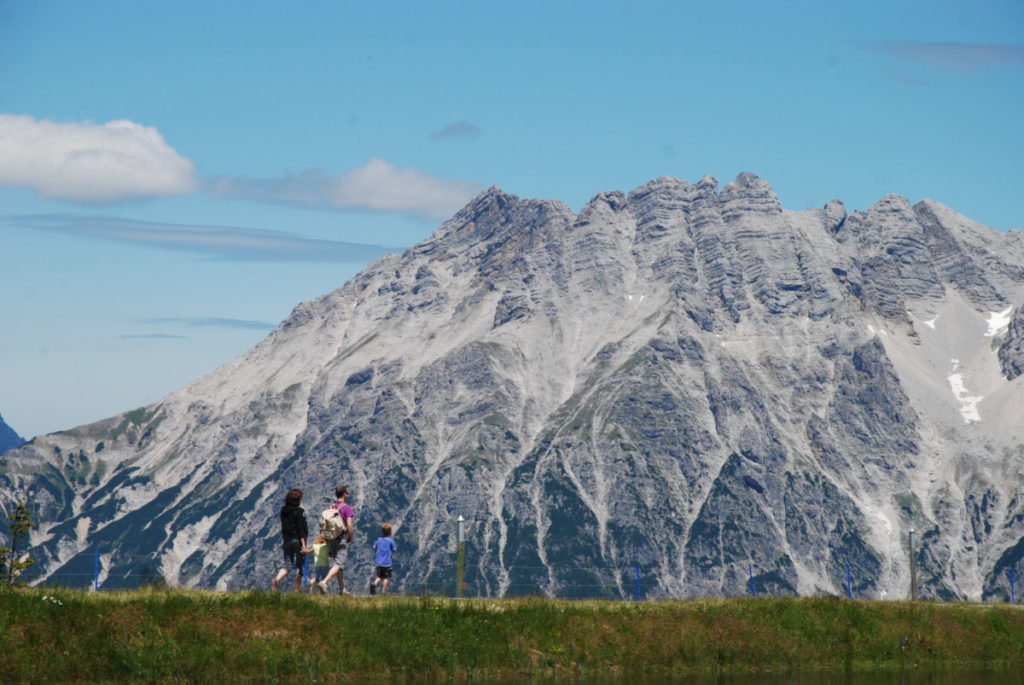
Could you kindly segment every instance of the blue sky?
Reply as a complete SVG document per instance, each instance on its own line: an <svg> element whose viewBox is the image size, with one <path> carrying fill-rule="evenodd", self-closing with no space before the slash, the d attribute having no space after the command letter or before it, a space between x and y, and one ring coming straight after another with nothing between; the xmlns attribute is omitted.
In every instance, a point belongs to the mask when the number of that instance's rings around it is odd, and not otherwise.
<svg viewBox="0 0 1024 685"><path fill-rule="evenodd" d="M694 181L709 173L724 183L749 170L771 182L787 209L817 208L835 197L860 210L893 191L916 201L928 196L997 229L1024 227L1021 205L1024 104L1024 3L1008 2L485 2L68 2L0 0L0 415L24 437L61 430L149 403L253 346L297 304L340 286L376 256L420 241L475 193L492 184L523 197L558 197L577 210L597 191L632 188L662 174Z"/></svg>

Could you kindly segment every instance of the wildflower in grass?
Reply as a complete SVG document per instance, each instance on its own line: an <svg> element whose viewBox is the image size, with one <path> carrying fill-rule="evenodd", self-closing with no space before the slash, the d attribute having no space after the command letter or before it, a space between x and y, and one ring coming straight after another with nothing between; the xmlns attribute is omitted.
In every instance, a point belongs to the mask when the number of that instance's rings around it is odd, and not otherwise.
<svg viewBox="0 0 1024 685"><path fill-rule="evenodd" d="M53 596L47 595L43 595L41 598L42 601L59 606L63 606L63 602L58 598Z"/></svg>

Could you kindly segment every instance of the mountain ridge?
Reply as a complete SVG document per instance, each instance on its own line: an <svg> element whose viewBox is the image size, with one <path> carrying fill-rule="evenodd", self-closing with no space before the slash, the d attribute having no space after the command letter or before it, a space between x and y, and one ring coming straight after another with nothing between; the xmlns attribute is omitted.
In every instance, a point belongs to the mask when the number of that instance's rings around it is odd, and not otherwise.
<svg viewBox="0 0 1024 685"><path fill-rule="evenodd" d="M4 421L2 416L0 416L0 454L8 450L25 443L25 440L22 438Z"/></svg>
<svg viewBox="0 0 1024 685"><path fill-rule="evenodd" d="M864 596L894 596L909 585L904 540L910 527L923 531L918 561L932 597L984 597L1006 591L1002 572L1022 557L1021 430L1014 422L1022 400L1024 240L974 223L935 201L886 196L864 211L848 213L840 201L800 212L785 211L767 182L746 172L719 190L717 180L654 179L629 192L599 192L577 214L557 200L522 200L492 185L421 243L376 261L339 289L299 306L255 348L148 407L35 441L3 458L6 491L42 490L43 526L35 539L51 576L89 546L107 546L109 579L131 574L117 556L146 555L174 583L212 587L242 587L266 577L275 563L277 499L294 483L306 488L311 509L342 479L353 487L359 521L394 521L409 561L402 580L409 589L449 582L453 515L475 519L469 562L475 590L487 594L629 595L630 572L639 565L655 597L743 592L750 570L772 592L835 592L848 563ZM228 525L236 519L263 542L233 559Z"/></svg>

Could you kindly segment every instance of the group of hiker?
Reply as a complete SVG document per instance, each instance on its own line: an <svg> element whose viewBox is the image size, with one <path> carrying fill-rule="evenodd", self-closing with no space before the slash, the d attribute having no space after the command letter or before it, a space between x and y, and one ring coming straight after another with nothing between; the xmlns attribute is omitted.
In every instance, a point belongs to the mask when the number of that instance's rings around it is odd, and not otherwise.
<svg viewBox="0 0 1024 685"><path fill-rule="evenodd" d="M341 485L335 489L335 500L321 513L316 537L312 545L307 545L309 533L304 509L300 506L304 492L296 487L288 491L280 513L284 563L270 583L273 592L291 571L295 569L294 589L300 591L305 567L305 555L313 554L313 575L309 583L310 590L325 594L329 592L330 580L337 578L338 594L349 594L345 587L344 566L354 539L354 511L347 501L349 494L347 486ZM386 593L391 577L394 553L397 548L392 535L392 524L386 523L381 526L381 535L374 543L375 574L369 585L369 594Z"/></svg>

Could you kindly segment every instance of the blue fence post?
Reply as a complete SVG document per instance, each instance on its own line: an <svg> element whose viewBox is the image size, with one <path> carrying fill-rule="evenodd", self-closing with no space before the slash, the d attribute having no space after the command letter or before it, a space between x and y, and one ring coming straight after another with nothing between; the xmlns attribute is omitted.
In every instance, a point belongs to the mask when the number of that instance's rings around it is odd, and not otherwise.
<svg viewBox="0 0 1024 685"><path fill-rule="evenodd" d="M852 578L850 565L847 560L845 569L846 577L846 584L847 598L852 600Z"/></svg>
<svg viewBox="0 0 1024 685"><path fill-rule="evenodd" d="M752 568L752 564L748 564L748 591L751 597L756 596L756 589L755 582L753 577Z"/></svg>
<svg viewBox="0 0 1024 685"><path fill-rule="evenodd" d="M1007 570L1008 575L1010 584L1010 603L1016 603L1015 594L1016 568L1011 568Z"/></svg>
<svg viewBox="0 0 1024 685"><path fill-rule="evenodd" d="M94 549L94 567L93 590L98 592L100 584L100 553L98 549Z"/></svg>
<svg viewBox="0 0 1024 685"><path fill-rule="evenodd" d="M641 582L640 567L639 565L635 565L635 601L641 601Z"/></svg>

